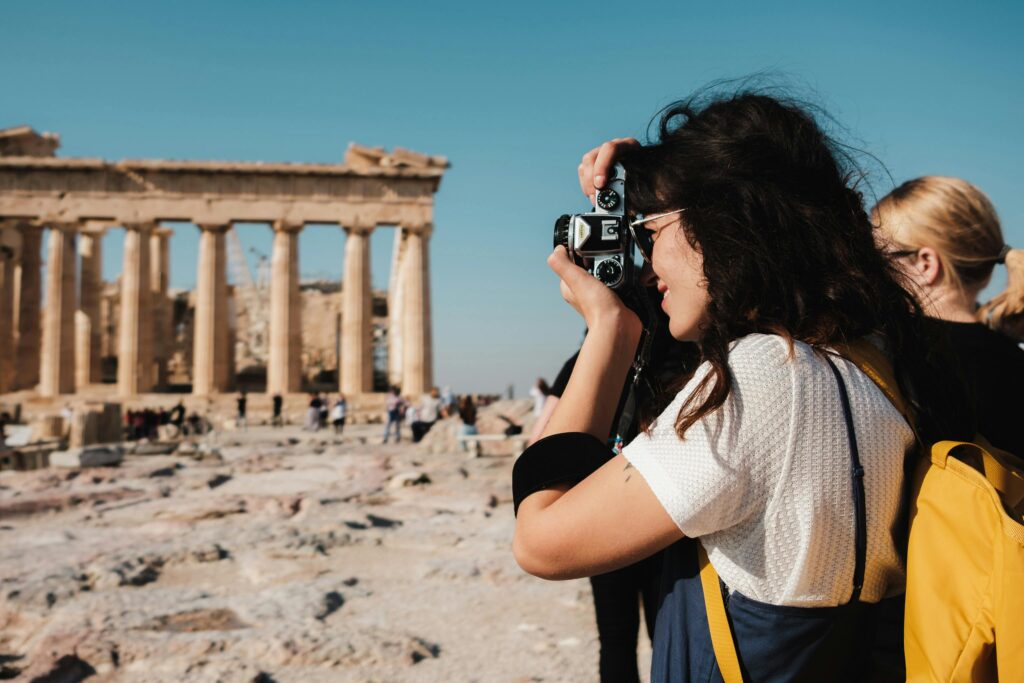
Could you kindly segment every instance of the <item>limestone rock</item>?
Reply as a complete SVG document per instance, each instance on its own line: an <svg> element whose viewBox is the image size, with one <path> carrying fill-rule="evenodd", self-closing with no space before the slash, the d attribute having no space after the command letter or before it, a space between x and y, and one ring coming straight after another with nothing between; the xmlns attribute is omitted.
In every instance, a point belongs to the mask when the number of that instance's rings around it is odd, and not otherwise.
<svg viewBox="0 0 1024 683"><path fill-rule="evenodd" d="M174 452L178 449L178 444L172 442L150 441L139 441L133 448L131 452L134 455L166 455Z"/></svg>
<svg viewBox="0 0 1024 683"><path fill-rule="evenodd" d="M411 470L394 475L390 480L388 484L388 488L393 489L400 489L400 488L427 484L431 483L431 479L425 472L418 470Z"/></svg>
<svg viewBox="0 0 1024 683"><path fill-rule="evenodd" d="M56 451L50 454L50 465L57 467L100 467L117 465L123 460L124 454L123 449L116 445L104 445L73 448L63 451Z"/></svg>

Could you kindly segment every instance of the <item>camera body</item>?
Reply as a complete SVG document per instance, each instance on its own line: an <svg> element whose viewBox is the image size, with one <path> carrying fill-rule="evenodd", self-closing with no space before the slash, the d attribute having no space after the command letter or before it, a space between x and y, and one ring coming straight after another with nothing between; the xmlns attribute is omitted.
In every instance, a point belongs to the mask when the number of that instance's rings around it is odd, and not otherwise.
<svg viewBox="0 0 1024 683"><path fill-rule="evenodd" d="M554 246L564 246L573 262L586 270L608 287L619 292L623 292L632 288L636 281L634 262L634 245L626 217L625 169L618 163L610 172L603 188L595 192L593 213L586 213L561 215L554 224Z"/></svg>

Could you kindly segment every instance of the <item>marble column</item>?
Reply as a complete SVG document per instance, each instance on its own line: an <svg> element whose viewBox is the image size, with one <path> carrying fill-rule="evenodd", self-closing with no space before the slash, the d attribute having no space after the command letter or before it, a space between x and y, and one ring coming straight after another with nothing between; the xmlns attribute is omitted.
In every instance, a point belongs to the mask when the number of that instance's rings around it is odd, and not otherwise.
<svg viewBox="0 0 1024 683"><path fill-rule="evenodd" d="M76 307L76 236L77 224L50 223L48 239L46 301L43 313L42 346L40 365L39 395L47 397L73 393L75 389L75 355L74 346L75 332L74 319Z"/></svg>
<svg viewBox="0 0 1024 683"><path fill-rule="evenodd" d="M417 397L433 387L430 309L428 245L431 226L417 229L410 229L406 238L407 242L403 259L404 281L402 343L403 354L402 373L403 378L401 387L402 393Z"/></svg>
<svg viewBox="0 0 1024 683"><path fill-rule="evenodd" d="M342 337L340 391L346 394L358 394L372 391L373 375L372 346L372 300L370 254L369 241L373 226L346 226L346 236L342 310Z"/></svg>
<svg viewBox="0 0 1024 683"><path fill-rule="evenodd" d="M193 394L206 395L226 390L229 370L228 358L227 295L225 233L232 227L228 224L203 224L198 226L200 230L200 241L193 337Z"/></svg>
<svg viewBox="0 0 1024 683"><path fill-rule="evenodd" d="M404 271L402 264L406 246L405 231L399 227L395 229L388 294L388 381L391 385L400 386L402 382L402 364L403 360L402 341L402 327L404 320Z"/></svg>
<svg viewBox="0 0 1024 683"><path fill-rule="evenodd" d="M15 279L14 320L12 324L15 337L15 351L16 363L14 380L16 389L28 389L38 385L40 377L41 343L41 250L42 228L28 223L22 223L18 227L22 237L22 246L20 262L15 269Z"/></svg>
<svg viewBox="0 0 1024 683"><path fill-rule="evenodd" d="M302 225L281 221L273 223L274 237L273 242L270 303L269 348L267 387L268 394L287 394L301 391L302 381L301 373L302 327L299 275L298 240Z"/></svg>
<svg viewBox="0 0 1024 683"><path fill-rule="evenodd" d="M15 337L14 333L15 325L14 309L15 293L15 268L20 258L21 244L21 236L18 230L12 225L0 225L0 394L14 390L15 380Z"/></svg>
<svg viewBox="0 0 1024 683"><path fill-rule="evenodd" d="M152 232L149 240L150 260L150 276L149 283L153 325L153 354L154 368L153 372L154 386L158 388L166 387L168 379L168 365L173 342L173 326L171 302L168 297L170 264L169 241L174 231L168 228L159 227Z"/></svg>
<svg viewBox="0 0 1024 683"><path fill-rule="evenodd" d="M76 316L76 328L83 328L76 333L76 386L80 389L90 384L101 382L101 355L102 326L100 320L100 304L102 296L102 241L107 225L87 223L79 233L80 274L78 314Z"/></svg>
<svg viewBox="0 0 1024 683"><path fill-rule="evenodd" d="M118 358L118 390L121 395L133 395L150 391L153 385L153 322L150 298L150 254L149 243L153 228L152 224L125 224L124 256L121 280Z"/></svg>

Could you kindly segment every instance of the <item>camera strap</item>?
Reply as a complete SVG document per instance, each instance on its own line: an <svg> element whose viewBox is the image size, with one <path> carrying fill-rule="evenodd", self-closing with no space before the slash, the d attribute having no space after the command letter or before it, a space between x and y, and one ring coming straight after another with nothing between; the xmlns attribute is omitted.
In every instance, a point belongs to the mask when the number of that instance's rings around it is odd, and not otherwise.
<svg viewBox="0 0 1024 683"><path fill-rule="evenodd" d="M624 438L629 432L635 419L637 404L637 386L647 367L649 361L652 344L657 329L658 319L649 296L641 290L634 292L633 299L639 305L630 307L640 315L643 325L643 329L638 347L628 377L626 395L613 439L613 449L617 455L622 449Z"/></svg>

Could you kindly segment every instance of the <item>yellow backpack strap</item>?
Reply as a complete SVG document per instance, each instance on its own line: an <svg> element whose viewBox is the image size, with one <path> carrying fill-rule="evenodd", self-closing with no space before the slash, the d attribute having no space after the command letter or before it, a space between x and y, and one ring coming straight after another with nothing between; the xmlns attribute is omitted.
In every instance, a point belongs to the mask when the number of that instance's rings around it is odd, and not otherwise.
<svg viewBox="0 0 1024 683"><path fill-rule="evenodd" d="M743 677L723 598L718 574L709 561L707 552L698 540L697 545L699 570L713 650L725 683L743 683Z"/></svg>
<svg viewBox="0 0 1024 683"><path fill-rule="evenodd" d="M876 384L912 428L916 429L907 405L897 383L891 362L885 354L867 339L861 339L849 344L835 346L836 350L845 358L852 362Z"/></svg>
<svg viewBox="0 0 1024 683"><path fill-rule="evenodd" d="M983 437L977 436L978 444L969 442L949 441L937 442L932 449L932 462L941 467L945 467L946 462L954 450L962 447L970 450L980 457L982 472L988 481L999 494L1004 505L1017 514L1018 521L1024 510L1024 470L1013 456L992 446Z"/></svg>

